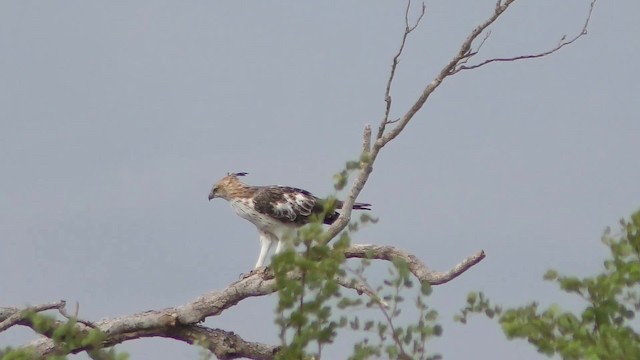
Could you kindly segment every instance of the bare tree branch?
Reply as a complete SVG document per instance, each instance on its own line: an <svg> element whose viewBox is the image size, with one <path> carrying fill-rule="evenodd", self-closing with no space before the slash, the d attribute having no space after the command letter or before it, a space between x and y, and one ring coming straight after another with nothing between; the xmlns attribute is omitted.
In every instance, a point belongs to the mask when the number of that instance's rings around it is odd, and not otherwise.
<svg viewBox="0 0 640 360"><path fill-rule="evenodd" d="M372 245L366 245L354 245L348 248L345 252L346 258L360 258L375 259L391 261L395 258L403 259L407 263L408 267L412 274L421 281L430 283L432 285L439 285L450 281L457 277L484 259L486 256L482 250L468 257L448 271L444 272L434 271L430 269L419 259L414 255L404 250L396 248L392 246Z"/></svg>
<svg viewBox="0 0 640 360"><path fill-rule="evenodd" d="M325 231L325 239L331 239L346 228L351 218L352 208L358 196L364 187L373 169L373 165L381 149L400 134L418 111L422 108L430 96L442 83L448 77L456 73L459 65L467 60L469 56L473 56L472 45L477 38L506 11L516 0L497 0L493 14L473 30L461 45L454 57L444 66L436 77L425 87L420 95L408 111L398 120L392 122L397 123L391 130L387 131L386 127L389 123L388 117L390 112L391 102L390 93L400 55L404 47L408 34L417 27L425 11L424 4L418 22L412 27L408 27L408 12L405 12L405 31L401 39L401 46L399 52L394 56L385 94L385 115L379 126L377 135L366 164L362 164L361 168L345 199L342 213L334 223ZM590 10L581 34L586 34L587 28L596 0L592 0ZM565 44L560 43L559 48L573 43L576 39L572 39ZM548 54L541 54L542 57L548 55L556 51L552 51Z"/></svg>
<svg viewBox="0 0 640 360"><path fill-rule="evenodd" d="M400 56L402 55L408 36L412 32L418 27L426 12L426 7L424 2L422 3L421 12L414 25L409 25L409 14L411 7L411 0L407 0L407 4L405 10L405 27L404 34L402 35L400 47L393 58L389 77L388 78L384 97L386 105L384 118L381 122L378 131L377 138L380 138L384 133L386 125L392 123L389 120L392 102L391 94L393 79L394 81L397 67L399 63Z"/></svg>
<svg viewBox="0 0 640 360"><path fill-rule="evenodd" d="M462 65L455 69L452 74L454 74L463 70L468 70L475 69L494 62L510 62L527 59L531 59L543 57L555 53L564 47L573 43L588 33L588 26L597 0L591 0L590 7L585 22L580 32L569 40L566 40L566 35L561 38L558 44L553 48L549 50L535 54L523 55L504 58L494 58L485 60L477 64L468 66ZM478 48L470 57L478 53L482 44L482 42Z"/></svg>
<svg viewBox="0 0 640 360"><path fill-rule="evenodd" d="M267 360L274 359L280 347L259 343L246 341L234 333L218 329L213 329L196 325L190 326L179 326L170 329L165 335L172 338L192 344L196 344L205 347L214 354L217 358L222 360L243 358L247 358L259 360Z"/></svg>
<svg viewBox="0 0 640 360"><path fill-rule="evenodd" d="M422 93L413 105L401 118L401 119L395 127L383 135L379 136L374 146L374 153L376 148L380 149L400 134L413 117L422 107L426 102L429 97L441 84L445 78L452 75L457 65L471 53L471 47L476 38L481 34L502 15L515 0L506 0L504 3L498 2L494 12L490 17L481 24L475 28L461 45L458 52L449 63L442 68L440 72L424 89Z"/></svg>
<svg viewBox="0 0 640 360"><path fill-rule="evenodd" d="M479 53L481 49L490 36L491 34L491 30L487 30L484 37L480 43L475 51L472 51L458 63L460 68L461 64L465 64L474 56L478 53Z"/></svg>
<svg viewBox="0 0 640 360"><path fill-rule="evenodd" d="M254 342L249 342L243 339L237 334L219 329L214 329L198 325L176 325L119 334L109 335L103 344L105 348L113 346L129 340L153 337L165 337L201 346L212 352L219 359L234 359L245 358L261 360L273 360L279 348L275 346ZM30 347L34 355L40 358L56 353L57 349L54 343L45 337L31 343ZM88 346L73 349L73 354L91 350Z"/></svg>
<svg viewBox="0 0 640 360"><path fill-rule="evenodd" d="M66 306L64 306L58 309L59 313L64 317L69 320L73 319L74 320L87 326L92 328L96 328L96 325L90 321L85 320L78 318L79 310L79 303L77 302L76 301L75 306L74 315L69 315L66 310Z"/></svg>
<svg viewBox="0 0 640 360"><path fill-rule="evenodd" d="M343 230L350 221L352 209L357 197L364 187L373 169L373 165L380 150L389 142L399 135L413 117L422 107L430 95L452 72L461 60L468 56L472 42L507 9L514 0L507 0L503 5L498 1L494 14L482 24L474 29L461 46L457 54L440 72L432 82L428 84L414 104L397 123L394 128L387 132L388 116L386 108L385 115L379 126L377 135L371 151L368 163L362 166L344 202L343 210L339 217L325 232L325 238L330 240ZM392 81L395 77L395 71L400 54L404 48L404 44L408 35L408 30L413 31L418 24L413 27L407 27L409 14L405 13L405 31L402 38L400 51L394 57L387 86L389 92L385 91L385 100L387 107L391 106L390 94Z"/></svg>
<svg viewBox="0 0 640 360"><path fill-rule="evenodd" d="M371 126L370 124L366 124L364 129L363 138L363 153L365 154L369 154L371 150L371 137L372 133Z"/></svg>
<svg viewBox="0 0 640 360"><path fill-rule="evenodd" d="M275 292L275 281L269 272L257 272L252 275L236 282L219 291L215 291L201 296L186 304L180 306L158 310L153 310L127 316L104 319L91 324L108 335L105 345L110 346L128 340L152 336L158 336L159 331L169 329L179 325L192 325L204 320L206 317L218 315L223 311L235 305L242 300L250 297L266 295ZM44 338L32 343L27 346L35 351L35 355L42 356L51 354L56 348L52 340ZM76 324L83 329L88 329L85 324Z"/></svg>
<svg viewBox="0 0 640 360"><path fill-rule="evenodd" d="M29 314L55 309L59 309L65 306L65 300L60 300L60 301L49 303L31 306L21 309L10 307L6 307L0 308L0 332L1 332L13 326L24 322Z"/></svg>

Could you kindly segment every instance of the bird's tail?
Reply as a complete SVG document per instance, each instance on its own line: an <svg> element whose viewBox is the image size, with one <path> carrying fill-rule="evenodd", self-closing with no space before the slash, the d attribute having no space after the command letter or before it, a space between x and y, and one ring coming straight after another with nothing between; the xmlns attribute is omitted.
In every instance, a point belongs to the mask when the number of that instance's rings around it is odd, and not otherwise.
<svg viewBox="0 0 640 360"><path fill-rule="evenodd" d="M353 209L360 210L371 210L371 206L373 205L366 203L355 203L353 207Z"/></svg>
<svg viewBox="0 0 640 360"><path fill-rule="evenodd" d="M340 215L337 211L334 211L334 212L326 215L324 219L324 224L330 225L335 222ZM371 210L371 204L365 203L355 203L353 207L353 209L358 210ZM336 204L336 210L339 210L343 208L344 202L342 201L337 201Z"/></svg>
<svg viewBox="0 0 640 360"><path fill-rule="evenodd" d="M371 206L373 205L366 203L356 203L353 205L353 209L356 210L371 210ZM337 210L342 209L344 202L342 201L338 201L337 204Z"/></svg>

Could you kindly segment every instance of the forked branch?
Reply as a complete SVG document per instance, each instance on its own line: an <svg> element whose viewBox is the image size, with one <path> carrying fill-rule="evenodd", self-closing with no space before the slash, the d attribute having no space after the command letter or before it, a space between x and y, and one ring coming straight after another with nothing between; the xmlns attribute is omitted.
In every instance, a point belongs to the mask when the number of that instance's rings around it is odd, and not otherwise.
<svg viewBox="0 0 640 360"><path fill-rule="evenodd" d="M425 13L425 8L423 4L420 15L414 26L408 26L409 22L408 9L411 9L409 1L405 13L405 29L401 38L401 45L399 51L394 55L384 97L385 105L385 114L378 128L378 132L374 141L364 141L363 154L367 155L355 180L350 189L344 205L342 214L327 231L327 237L332 238L346 228L350 221L352 207L368 180L373 169L373 165L381 149L400 134L415 115L424 105L430 96L442 83L446 78L455 74L460 71L469 58L477 54L472 49L473 44L483 33L487 34L479 46L486 40L489 33L485 32L516 0L498 0L492 14L483 22L475 28L471 32L461 45L458 51L454 56L440 71L432 81L428 83L414 103L399 119L390 121L389 117L392 109L391 95L393 83L400 57L405 47L406 40L409 34L417 28ZM578 39L586 34L590 19L597 0L592 0L588 14L580 34L567 41L562 40L556 48L543 53L503 59L490 59L487 63L502 61L513 61L546 56L554 53L565 46L572 44ZM368 124L364 136L368 137ZM389 124L395 125L390 129L386 129ZM478 64L475 68L485 65Z"/></svg>
<svg viewBox="0 0 640 360"><path fill-rule="evenodd" d="M464 70L468 70L475 69L494 62L511 62L521 60L538 58L550 55L558 51L564 47L573 43L583 36L587 35L589 23L597 0L592 0L589 9L588 14L581 30L579 33L569 39L567 39L566 35L561 38L556 46L548 50L539 53L531 54L500 58L493 58L482 61L480 63L472 65L459 65L452 73L454 74ZM477 54L487 37L488 38L489 32L487 36L479 46L477 50L470 54L470 55L467 59Z"/></svg>

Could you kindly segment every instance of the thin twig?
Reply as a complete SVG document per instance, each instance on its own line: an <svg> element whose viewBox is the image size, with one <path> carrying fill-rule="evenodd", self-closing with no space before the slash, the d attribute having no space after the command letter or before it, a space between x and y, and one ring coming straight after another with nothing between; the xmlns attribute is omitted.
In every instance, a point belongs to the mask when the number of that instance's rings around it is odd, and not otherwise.
<svg viewBox="0 0 640 360"><path fill-rule="evenodd" d="M339 217L324 233L324 241L329 241L346 228L349 223L351 218L352 208L355 203L356 199L365 185L373 169L373 164L382 146L380 145L391 108L391 101L390 92L396 69L399 62L399 58L403 51L408 35L418 27L426 12L426 5L422 3L421 13L413 26L409 25L408 13L410 8L410 0L408 0L407 7L405 10L405 31L402 37L400 48L393 59L391 72L387 84L385 92L385 100L387 104L385 112L385 116L378 129L378 134L369 154L368 163L362 166L353 184L350 189L349 194L345 200Z"/></svg>
<svg viewBox="0 0 640 360"><path fill-rule="evenodd" d="M392 337L398 346L400 350L401 354L406 355L402 341L398 337L398 335L395 330L396 329L395 325L393 321L393 314L397 314L398 301L393 301L393 308L389 309L389 305L387 303L374 298L376 305L383 315L389 326L389 328ZM354 275L364 284L368 287L371 288L370 284L367 281L362 271L353 271ZM396 299L398 294L398 288L396 288ZM389 314L390 309L391 315Z"/></svg>
<svg viewBox="0 0 640 360"><path fill-rule="evenodd" d="M341 277L337 277L337 283L346 288L350 288L356 290L359 295L363 294L367 295L370 299L381 306L388 308L388 304L382 300L370 286L364 281L359 282L354 279L346 279Z"/></svg>
<svg viewBox="0 0 640 360"><path fill-rule="evenodd" d="M97 327L93 322L86 320L81 319L78 317L79 309L79 304L77 301L75 304L74 315L72 316L67 313L66 308L67 307L62 307L58 309L59 313L64 317L69 320L74 320L91 328L97 328Z"/></svg>
<svg viewBox="0 0 640 360"><path fill-rule="evenodd" d="M466 56L458 63L459 65L464 64L465 64L472 58L481 51L481 49L484 44L490 36L491 34L491 30L487 30L484 37L480 43L475 51L470 51L470 53Z"/></svg>
<svg viewBox="0 0 640 360"><path fill-rule="evenodd" d="M384 118L378 129L377 139L381 138L384 133L386 125L390 123L389 118L392 102L391 94L393 79L394 81L397 67L399 63L399 59L403 52L409 34L415 30L423 18L426 12L426 7L424 3L422 3L421 12L413 26L409 25L409 13L411 6L411 0L408 0L405 10L405 28L401 40L400 48L393 58L390 72L385 91L384 97L386 105Z"/></svg>

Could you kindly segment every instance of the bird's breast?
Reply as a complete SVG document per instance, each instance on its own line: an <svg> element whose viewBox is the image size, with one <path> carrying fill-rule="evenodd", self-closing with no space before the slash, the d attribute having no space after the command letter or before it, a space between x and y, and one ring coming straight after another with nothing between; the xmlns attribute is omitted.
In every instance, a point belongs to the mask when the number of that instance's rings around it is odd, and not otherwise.
<svg viewBox="0 0 640 360"><path fill-rule="evenodd" d="M251 222L259 228L262 229L270 229L270 228L283 226L283 224L277 220L268 216L257 211L251 203L250 199L246 200L242 199L240 200L236 200L230 201L230 205L238 216Z"/></svg>

